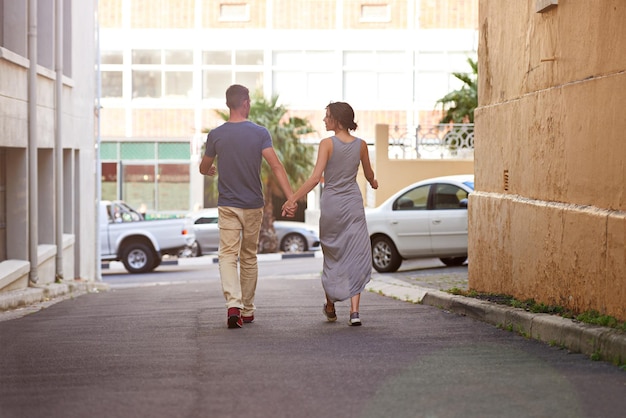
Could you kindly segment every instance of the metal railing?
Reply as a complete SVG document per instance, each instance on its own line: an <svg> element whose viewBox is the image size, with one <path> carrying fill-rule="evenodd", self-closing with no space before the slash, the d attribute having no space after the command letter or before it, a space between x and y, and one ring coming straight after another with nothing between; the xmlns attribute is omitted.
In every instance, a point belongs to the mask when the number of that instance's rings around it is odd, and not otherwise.
<svg viewBox="0 0 626 418"><path fill-rule="evenodd" d="M437 125L418 125L417 128L397 125L389 127L389 159L473 159L474 145L474 124L439 124Z"/></svg>

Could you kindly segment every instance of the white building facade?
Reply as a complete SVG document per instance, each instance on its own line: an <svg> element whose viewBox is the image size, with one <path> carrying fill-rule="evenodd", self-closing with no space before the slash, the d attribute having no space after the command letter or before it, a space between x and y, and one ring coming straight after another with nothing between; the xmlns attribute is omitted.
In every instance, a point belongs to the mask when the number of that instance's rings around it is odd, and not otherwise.
<svg viewBox="0 0 626 418"><path fill-rule="evenodd" d="M0 293L38 288L66 287L76 282L92 282L97 280L96 245L96 171L95 64L96 60L95 1L49 0L0 0Z"/></svg>
<svg viewBox="0 0 626 418"><path fill-rule="evenodd" d="M358 0L176 0L159 1L138 0L100 0L102 64L102 189L104 197L124 199L133 206L159 211L188 210L203 206L204 181L196 169L207 130L223 123L215 109L226 110L224 93L229 84L240 83L267 96L277 95L292 115L308 119L317 131L310 139L314 142L328 135L322 122L327 104L332 101L347 101L355 108L359 130L355 133L373 144L376 123L385 123L403 130L412 129L421 124L438 122L441 113L435 110L437 100L461 85L451 72L471 72L467 59L476 59L478 38L478 0L388 0L373 2Z"/></svg>

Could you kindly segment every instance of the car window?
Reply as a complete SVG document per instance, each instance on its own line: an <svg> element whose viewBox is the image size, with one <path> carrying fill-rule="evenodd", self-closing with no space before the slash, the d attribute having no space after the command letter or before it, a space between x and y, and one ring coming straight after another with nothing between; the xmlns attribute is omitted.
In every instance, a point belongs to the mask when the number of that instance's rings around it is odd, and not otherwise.
<svg viewBox="0 0 626 418"><path fill-rule="evenodd" d="M199 218L193 223L198 224L214 224L218 222L218 218L216 217L202 217L200 218Z"/></svg>
<svg viewBox="0 0 626 418"><path fill-rule="evenodd" d="M465 190L460 188L457 186L449 184L436 184L433 197L433 207L435 210L448 209L466 209L466 207L460 204L462 200L467 198L468 194Z"/></svg>
<svg viewBox="0 0 626 418"><path fill-rule="evenodd" d="M427 186L421 186L410 190L402 195L394 202L393 206L393 210L427 210L428 197L430 186L426 185Z"/></svg>

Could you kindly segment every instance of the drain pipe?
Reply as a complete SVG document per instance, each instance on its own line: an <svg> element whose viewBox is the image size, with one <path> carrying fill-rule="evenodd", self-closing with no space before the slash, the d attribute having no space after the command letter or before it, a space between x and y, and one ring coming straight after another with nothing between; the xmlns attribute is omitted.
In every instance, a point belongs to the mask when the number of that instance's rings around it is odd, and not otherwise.
<svg viewBox="0 0 626 418"><path fill-rule="evenodd" d="M30 264L29 281L32 285L38 283L38 177L37 132L37 0L29 0L28 5L28 56L29 60L28 79L28 179L29 186L28 188L29 236L29 260Z"/></svg>
<svg viewBox="0 0 626 418"><path fill-rule="evenodd" d="M56 121L55 144L55 192L56 196L55 203L56 208L55 212L56 254L56 270L55 281L59 281L63 280L63 264L64 200L63 175L64 176L62 123L63 121L62 113L63 91L63 0L55 0L55 6L56 10L55 15L55 55L56 77L55 83L56 91Z"/></svg>

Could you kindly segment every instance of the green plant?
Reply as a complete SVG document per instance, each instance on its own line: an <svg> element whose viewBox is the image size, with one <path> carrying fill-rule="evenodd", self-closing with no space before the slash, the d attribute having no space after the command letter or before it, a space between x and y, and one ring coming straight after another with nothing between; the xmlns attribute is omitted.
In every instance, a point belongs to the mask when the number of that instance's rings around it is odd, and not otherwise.
<svg viewBox="0 0 626 418"><path fill-rule="evenodd" d="M452 74L463 83L462 87L447 94L436 102L436 105L441 104L444 115L439 123L474 123L474 111L478 104L478 91L477 87L478 77L478 62L468 57L468 62L472 71L471 73L464 73L456 72Z"/></svg>

